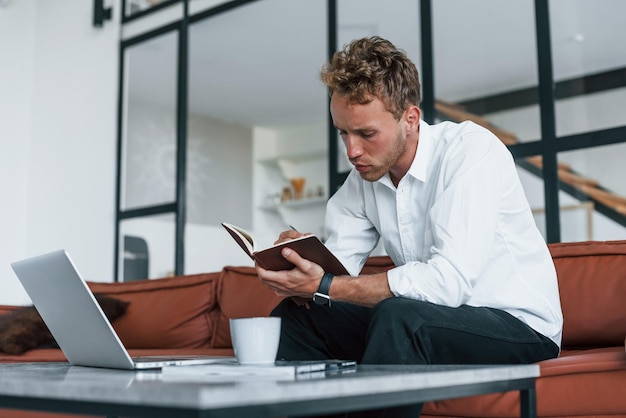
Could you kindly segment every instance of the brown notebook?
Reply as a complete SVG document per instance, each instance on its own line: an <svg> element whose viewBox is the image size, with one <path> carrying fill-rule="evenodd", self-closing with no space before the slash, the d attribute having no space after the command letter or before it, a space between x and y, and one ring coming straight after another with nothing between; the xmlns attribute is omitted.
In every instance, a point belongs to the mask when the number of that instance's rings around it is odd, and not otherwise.
<svg viewBox="0 0 626 418"><path fill-rule="evenodd" d="M264 249L255 250L254 245L254 241L250 233L239 227L226 223L221 224L229 233L244 251L264 269L276 271L293 269L294 265L282 256L281 251L283 248L287 247L297 252L300 256L313 262L319 265L327 272L339 275L349 275L348 271L327 247L315 235L306 235L299 238L274 245Z"/></svg>

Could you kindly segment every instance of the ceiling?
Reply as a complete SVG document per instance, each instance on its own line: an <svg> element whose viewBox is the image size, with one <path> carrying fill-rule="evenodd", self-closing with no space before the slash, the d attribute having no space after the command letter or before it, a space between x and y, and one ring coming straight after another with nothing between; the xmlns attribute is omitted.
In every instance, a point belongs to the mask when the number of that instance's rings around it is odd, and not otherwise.
<svg viewBox="0 0 626 418"><path fill-rule="evenodd" d="M189 36L189 107L191 112L247 126L278 126L319 121L326 118L327 99L325 89L317 77L326 57L326 0L262 0L192 24ZM433 0L433 23L436 97L453 101L470 99L536 85L537 75L534 5L533 0ZM554 76L558 80L626 66L626 55L622 52L626 37L626 0L550 0ZM415 0L338 0L339 44L343 45L351 39L377 34L389 39L402 49L421 67L419 37L419 2ZM175 103L177 35L173 32L131 47L128 57L129 99L173 108Z"/></svg>

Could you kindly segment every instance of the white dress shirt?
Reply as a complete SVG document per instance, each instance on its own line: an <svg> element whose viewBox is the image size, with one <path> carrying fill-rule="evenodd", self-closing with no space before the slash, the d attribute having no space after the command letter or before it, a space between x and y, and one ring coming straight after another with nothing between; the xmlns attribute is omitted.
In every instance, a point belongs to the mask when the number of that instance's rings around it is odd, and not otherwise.
<svg viewBox="0 0 626 418"><path fill-rule="evenodd" d="M462 305L491 307L503 310L518 318L560 346L563 320L554 265L546 244L535 223L518 176L512 156L500 140L487 130L471 122L457 123L446 122L431 126L421 120L417 151L411 167L395 188L388 174L374 182L364 181L354 169L343 185L327 203L326 226L329 237L326 243L354 276L358 273L381 238L385 250L397 267L388 272L388 282L393 295L454 307Z"/></svg>

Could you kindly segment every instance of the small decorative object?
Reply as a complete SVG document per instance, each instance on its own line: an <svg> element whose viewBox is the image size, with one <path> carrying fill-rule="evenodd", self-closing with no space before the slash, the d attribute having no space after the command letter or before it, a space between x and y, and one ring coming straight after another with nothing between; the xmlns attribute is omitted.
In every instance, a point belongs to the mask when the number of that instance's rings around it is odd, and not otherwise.
<svg viewBox="0 0 626 418"><path fill-rule="evenodd" d="M291 178L290 182L294 190L294 199L299 200L303 198L303 195L304 187L306 183L306 178L304 177L294 177L296 178Z"/></svg>
<svg viewBox="0 0 626 418"><path fill-rule="evenodd" d="M281 197L280 193L275 192L277 193L271 193L266 196L266 205L272 207L270 206L275 206L279 204L281 201Z"/></svg>
<svg viewBox="0 0 626 418"><path fill-rule="evenodd" d="M290 201L292 198L292 192L291 188L287 187L284 187L282 193L280 201L283 202Z"/></svg>

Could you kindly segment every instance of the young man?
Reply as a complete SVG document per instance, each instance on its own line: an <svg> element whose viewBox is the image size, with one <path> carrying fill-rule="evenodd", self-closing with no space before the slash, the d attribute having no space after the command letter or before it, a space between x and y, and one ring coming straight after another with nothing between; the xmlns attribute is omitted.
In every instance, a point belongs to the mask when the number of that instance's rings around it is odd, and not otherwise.
<svg viewBox="0 0 626 418"><path fill-rule="evenodd" d="M447 122L431 126L421 120L419 73L407 56L383 38L375 37L353 41L322 69L321 77L331 93L331 114L354 168L327 206L326 226L329 236L326 244L353 274L357 274L380 239L397 267L384 274L334 277L288 248L282 255L297 266L293 270L275 272L256 267L262 282L278 294L293 297L283 301L273 312L284 319L278 358L293 359L354 358L362 363L389 364L530 363L558 356L561 339L562 319L555 269L548 249L534 222L512 158L505 146L490 132L470 122L458 124ZM393 416L419 414L420 406L386 411ZM282 232L279 242L301 235L294 231Z"/></svg>

